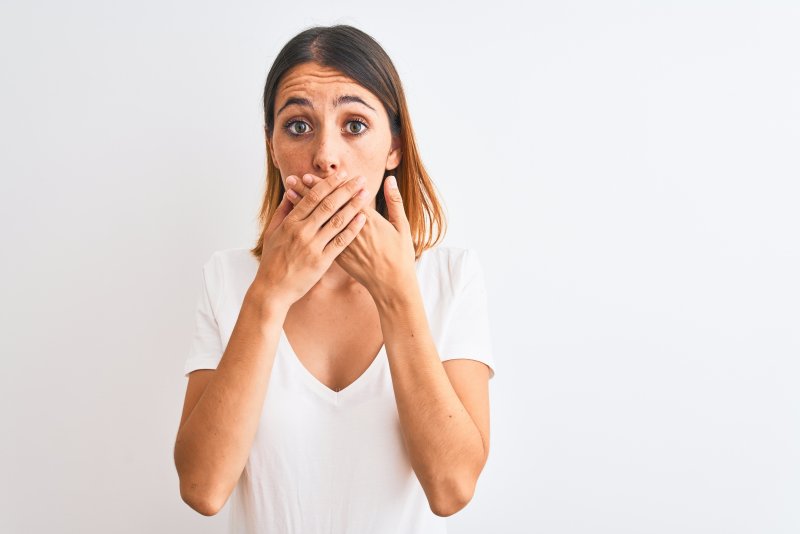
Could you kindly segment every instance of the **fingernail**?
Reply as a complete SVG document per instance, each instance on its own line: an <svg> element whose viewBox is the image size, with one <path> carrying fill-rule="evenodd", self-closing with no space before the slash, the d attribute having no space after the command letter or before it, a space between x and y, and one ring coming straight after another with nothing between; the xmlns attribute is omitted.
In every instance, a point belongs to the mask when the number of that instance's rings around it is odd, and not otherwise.
<svg viewBox="0 0 800 534"><path fill-rule="evenodd" d="M389 187L393 188L397 188L397 185L396 180L394 176L389 176L387 179L389 183Z"/></svg>
<svg viewBox="0 0 800 534"><path fill-rule="evenodd" d="M293 176L289 176L288 178L287 176L286 182L290 187L294 186L296 183L296 178Z"/></svg>
<svg viewBox="0 0 800 534"><path fill-rule="evenodd" d="M313 182L313 178L311 177L312 176L307 174L303 176L302 180L305 185L310 186Z"/></svg>

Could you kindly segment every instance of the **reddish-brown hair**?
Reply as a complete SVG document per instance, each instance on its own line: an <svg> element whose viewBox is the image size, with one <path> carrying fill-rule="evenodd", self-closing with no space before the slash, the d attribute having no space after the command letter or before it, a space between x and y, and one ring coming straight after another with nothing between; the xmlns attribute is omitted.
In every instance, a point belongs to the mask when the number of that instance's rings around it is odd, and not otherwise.
<svg viewBox="0 0 800 534"><path fill-rule="evenodd" d="M369 35L349 25L311 27L290 40L278 54L267 76L263 97L266 137L270 138L274 130L274 111L276 95L281 77L292 68L303 63L314 62L339 71L373 93L382 103L388 115L392 134L400 137L402 151L401 162L396 169L384 172L384 177L395 175L409 224L417 258L427 249L437 244L444 236L447 226L443 210L437 198L435 187L423 165L415 140L406 100L399 76L391 60L382 47ZM263 232L268 226L285 192L279 169L273 163L272 156L267 154L266 190L259 216L260 229L256 246L250 250L260 260L263 247ZM386 204L382 184L376 198L376 210L387 218Z"/></svg>

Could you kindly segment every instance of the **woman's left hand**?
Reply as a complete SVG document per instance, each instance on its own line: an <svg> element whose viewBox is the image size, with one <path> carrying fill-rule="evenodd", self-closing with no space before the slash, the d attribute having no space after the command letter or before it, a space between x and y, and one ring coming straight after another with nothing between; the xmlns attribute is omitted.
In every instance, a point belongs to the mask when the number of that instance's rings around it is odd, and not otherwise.
<svg viewBox="0 0 800 534"><path fill-rule="evenodd" d="M375 300L386 298L412 281L416 282L415 250L401 195L398 188L392 185L394 176L385 179L382 185L387 206L388 220L372 207L368 205L360 209L368 217L354 240L343 250L335 260L345 271L366 288ZM322 180L318 177L307 173L313 179L308 187L300 179L292 189L302 197ZM293 200L295 205L302 199Z"/></svg>

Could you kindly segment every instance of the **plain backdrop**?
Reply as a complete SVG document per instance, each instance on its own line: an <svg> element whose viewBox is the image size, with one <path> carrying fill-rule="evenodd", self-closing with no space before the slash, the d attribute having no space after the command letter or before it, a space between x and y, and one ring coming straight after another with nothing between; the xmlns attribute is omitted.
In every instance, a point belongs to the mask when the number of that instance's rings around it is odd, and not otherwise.
<svg viewBox="0 0 800 534"><path fill-rule="evenodd" d="M187 381L181 372L190 344L202 265L214 250L253 245L266 167L261 96L267 71L285 41L311 25L352 24L378 39L393 59L404 84L422 156L443 198L450 225L444 244L476 248L485 268L497 373L491 384L491 454L471 503L447 521L451 533L795 533L800 531L800 181L800 8L796 2L676 1L570 1L462 4L426 2L4 1L0 15L0 199L2 320L0 530L5 533L223 533L228 509L211 518L199 515L181 501L172 452Z"/></svg>

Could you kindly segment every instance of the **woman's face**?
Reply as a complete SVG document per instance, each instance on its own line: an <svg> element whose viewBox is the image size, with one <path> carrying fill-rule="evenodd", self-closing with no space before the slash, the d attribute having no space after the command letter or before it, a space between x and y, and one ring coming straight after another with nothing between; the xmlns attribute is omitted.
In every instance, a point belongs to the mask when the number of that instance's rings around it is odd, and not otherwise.
<svg viewBox="0 0 800 534"><path fill-rule="evenodd" d="M273 135L266 140L273 162L280 172L285 187L285 179L291 175L301 178L305 174L312 174L323 179L344 171L348 177L362 176L366 178L365 186L370 193L372 209L376 206L375 197L382 183L385 170L395 169L400 164L401 152L398 138L392 136L387 113L381 102L369 91L337 70L314 63L304 63L289 70L280 82L276 95Z"/></svg>

